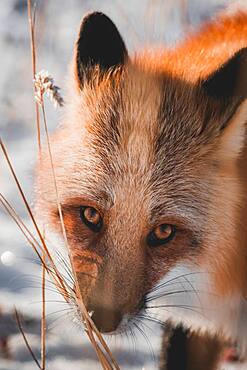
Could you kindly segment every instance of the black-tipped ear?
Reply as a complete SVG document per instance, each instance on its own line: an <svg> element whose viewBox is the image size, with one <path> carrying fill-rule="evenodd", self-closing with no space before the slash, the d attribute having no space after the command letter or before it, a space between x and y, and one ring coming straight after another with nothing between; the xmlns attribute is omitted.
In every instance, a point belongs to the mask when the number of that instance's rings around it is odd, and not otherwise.
<svg viewBox="0 0 247 370"><path fill-rule="evenodd" d="M202 86L208 95L216 99L226 101L233 101L240 104L243 100L247 98L247 48L244 48L239 51L229 60L215 72L207 78L207 80L202 82Z"/></svg>
<svg viewBox="0 0 247 370"><path fill-rule="evenodd" d="M88 72L94 67L98 66L101 71L105 72L111 68L117 66L124 64L127 57L127 51L123 40L119 32L114 24L104 13L94 12L85 17L82 22L76 47L76 71L79 82L82 86L84 79L88 77Z"/></svg>

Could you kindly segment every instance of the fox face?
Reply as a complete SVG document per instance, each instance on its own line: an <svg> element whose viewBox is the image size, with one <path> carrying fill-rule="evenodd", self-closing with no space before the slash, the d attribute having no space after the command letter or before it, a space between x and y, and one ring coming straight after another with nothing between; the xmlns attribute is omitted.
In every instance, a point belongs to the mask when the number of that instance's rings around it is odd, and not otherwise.
<svg viewBox="0 0 247 370"><path fill-rule="evenodd" d="M232 266L238 266L239 271L244 271L243 260L235 250L242 244L238 241L239 213L243 190L238 164L244 143L246 115L246 50L235 45L223 61L203 72L204 55L198 63L197 75L190 76L185 54L176 52L150 54L146 52L131 59L117 29L110 19L101 13L92 13L83 19L76 45L71 77L71 84L63 123L51 139L54 167L59 195L73 268L83 300L88 310L93 312L92 318L101 332L114 332L125 318L129 319L145 308L147 296L159 282L176 264L187 263L195 268L206 267L215 274L213 278L217 291L222 293L240 284L242 274L229 275ZM37 173L37 195L36 208L43 221L56 233L62 234L48 154L44 149ZM181 67L183 56L186 66Z"/></svg>

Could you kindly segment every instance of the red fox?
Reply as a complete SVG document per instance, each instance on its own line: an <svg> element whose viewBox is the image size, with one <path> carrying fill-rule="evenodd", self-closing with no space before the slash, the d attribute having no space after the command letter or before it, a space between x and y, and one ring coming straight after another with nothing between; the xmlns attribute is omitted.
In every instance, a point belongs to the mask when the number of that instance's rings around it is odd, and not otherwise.
<svg viewBox="0 0 247 370"><path fill-rule="evenodd" d="M122 38L113 22L104 14L95 12L83 18L75 48L69 90L63 123L51 139L56 178L73 268L78 279L81 296L97 327L103 333L124 330L142 312L152 309L152 294L165 302L154 307L170 307L162 313L162 321L168 320L196 332L220 335L225 339L237 344L243 357L247 358L247 234L246 219L247 149L245 135L247 116L247 13L221 16L207 24L176 47L168 50L147 50L130 57ZM54 231L61 235L61 229L48 155L44 149L37 173L37 200L36 208L40 218ZM172 285L181 278L187 288L167 294L160 291L168 285L170 293Z"/></svg>

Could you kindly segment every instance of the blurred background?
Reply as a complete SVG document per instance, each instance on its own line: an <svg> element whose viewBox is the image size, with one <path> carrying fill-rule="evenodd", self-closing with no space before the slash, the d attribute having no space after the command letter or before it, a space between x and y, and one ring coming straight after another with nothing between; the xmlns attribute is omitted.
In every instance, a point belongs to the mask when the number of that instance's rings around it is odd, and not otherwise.
<svg viewBox="0 0 247 370"><path fill-rule="evenodd" d="M116 24L124 38L128 48L132 53L143 45L173 45L202 23L227 7L247 7L247 0L237 1L215 0L82 0L38 0L33 2L36 14L37 71L44 69L49 71L63 94L66 84L66 75L81 18L86 13L93 10L104 11ZM29 32L26 0L0 0L0 53L1 57L0 80L0 135L6 145L18 177L30 202L33 198L33 171L37 155L37 148ZM29 340L36 354L39 355L40 341L40 323L41 291L40 268L31 249L9 216L0 207L0 370L30 370L36 368L13 321L13 307L15 306L23 313ZM48 368L53 370L76 369L101 369L92 350L84 334L72 322L60 297L47 286L48 335L47 352ZM150 344L143 337L137 336L137 343L132 343L131 338L123 339L110 339L109 344L117 358L122 369L157 369L160 339L160 330L155 326L147 333ZM0 190L8 199L28 225L30 224L19 194L1 153L0 158ZM48 101L46 107L50 132L58 125L62 109L55 110ZM6 351L6 339L10 348Z"/></svg>

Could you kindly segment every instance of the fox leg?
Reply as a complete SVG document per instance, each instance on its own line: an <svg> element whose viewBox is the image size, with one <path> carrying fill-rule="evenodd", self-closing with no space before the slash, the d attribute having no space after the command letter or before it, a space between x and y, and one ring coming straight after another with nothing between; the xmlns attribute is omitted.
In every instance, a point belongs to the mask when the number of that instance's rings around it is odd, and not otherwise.
<svg viewBox="0 0 247 370"><path fill-rule="evenodd" d="M186 364L187 362L186 341L187 337L187 331L180 326L176 328L172 326L173 325L168 322L163 332L161 352L160 361L160 370L187 370Z"/></svg>
<svg viewBox="0 0 247 370"><path fill-rule="evenodd" d="M195 333L191 333L182 327L183 326L174 327L170 324L168 324L163 333L161 357L160 362L160 370L216 370L223 347L222 342L216 337L211 337L208 335L202 335Z"/></svg>

